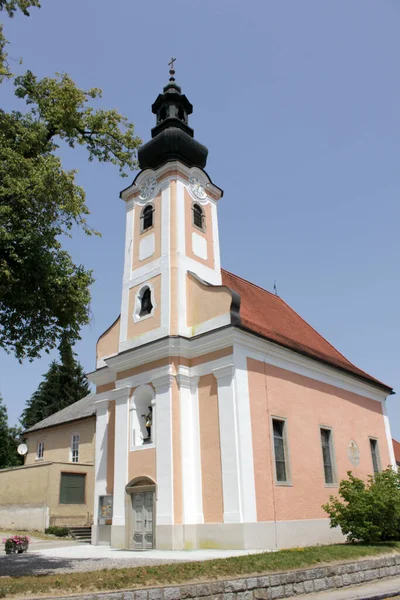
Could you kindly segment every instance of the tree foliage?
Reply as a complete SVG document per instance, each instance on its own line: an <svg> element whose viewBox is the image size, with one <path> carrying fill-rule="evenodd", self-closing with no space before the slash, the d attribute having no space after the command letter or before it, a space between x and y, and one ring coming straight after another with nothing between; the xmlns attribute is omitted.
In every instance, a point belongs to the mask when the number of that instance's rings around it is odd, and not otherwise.
<svg viewBox="0 0 400 600"><path fill-rule="evenodd" d="M349 470L347 479L341 481L338 492L341 499L331 496L329 503L323 505L323 509L329 514L331 527L340 526L343 533L351 541L377 542L400 538L400 474L389 466L386 470L377 473L373 476L369 476L367 482L353 476Z"/></svg>
<svg viewBox="0 0 400 600"><path fill-rule="evenodd" d="M71 340L79 339L79 329L90 321L90 285L93 280L92 273L74 262L63 246L64 236L71 236L76 225L89 235L96 233L87 223L89 212L85 199L85 192L76 182L76 170L65 171L57 151L62 142L72 148L83 146L87 151L89 160L117 165L122 176L137 166L136 153L140 140L134 133L134 125L115 110L95 109L89 104L101 97L101 89L81 90L66 73L39 79L30 71L15 78L11 73L5 52L5 40L0 31L0 76L14 78L15 96L26 104L26 112L0 110L0 346L20 359L38 357L42 350L49 351L57 346L63 332L67 332ZM0 0L0 12L5 11L11 18L18 9L28 16L28 8L41 6L36 0Z"/></svg>
<svg viewBox="0 0 400 600"><path fill-rule="evenodd" d="M0 394L0 469L21 465L23 462L23 458L17 452L17 448L20 442L20 432L18 428L8 426L8 418L7 409Z"/></svg>
<svg viewBox="0 0 400 600"><path fill-rule="evenodd" d="M24 430L28 429L40 421L63 409L86 396L90 391L89 383L85 377L82 365L76 359L69 340L64 334L60 346L60 361L52 361L47 372L43 377L42 381L27 403L20 420Z"/></svg>

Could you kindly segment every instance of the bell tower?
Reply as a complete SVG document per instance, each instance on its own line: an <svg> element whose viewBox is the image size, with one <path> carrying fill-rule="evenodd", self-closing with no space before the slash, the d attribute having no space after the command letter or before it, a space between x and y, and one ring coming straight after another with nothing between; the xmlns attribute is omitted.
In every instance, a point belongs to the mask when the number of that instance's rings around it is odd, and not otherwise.
<svg viewBox="0 0 400 600"><path fill-rule="evenodd" d="M151 132L151 139L141 147L138 153L140 171L132 184L121 192L120 196L126 203L126 240L118 353L161 338L178 335L188 337L193 335L191 299L193 283L193 278L203 284L221 285L221 277L217 209L217 203L224 192L213 184L205 171L208 149L194 138L194 131L189 125L189 118L194 108L175 80L175 72L171 60L170 79L152 105L152 111L156 117L156 123Z"/></svg>

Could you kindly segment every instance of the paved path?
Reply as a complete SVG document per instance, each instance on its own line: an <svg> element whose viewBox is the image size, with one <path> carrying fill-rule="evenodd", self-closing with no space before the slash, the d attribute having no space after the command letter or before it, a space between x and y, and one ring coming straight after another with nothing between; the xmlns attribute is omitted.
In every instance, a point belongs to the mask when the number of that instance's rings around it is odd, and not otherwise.
<svg viewBox="0 0 400 600"><path fill-rule="evenodd" d="M305 600L383 600L389 598L395 600L400 598L400 577L390 577L373 582L352 587L347 587L319 593L302 595L301 598Z"/></svg>
<svg viewBox="0 0 400 600"><path fill-rule="evenodd" d="M173 551L151 550L142 552L113 549L107 546L92 546L88 544L61 541L49 542L38 541L30 545L28 553L13 555L0 554L0 576L12 576L93 571L108 568L122 568L180 562L202 561L233 556L239 556L252 553L251 551L237 550L211 550Z"/></svg>

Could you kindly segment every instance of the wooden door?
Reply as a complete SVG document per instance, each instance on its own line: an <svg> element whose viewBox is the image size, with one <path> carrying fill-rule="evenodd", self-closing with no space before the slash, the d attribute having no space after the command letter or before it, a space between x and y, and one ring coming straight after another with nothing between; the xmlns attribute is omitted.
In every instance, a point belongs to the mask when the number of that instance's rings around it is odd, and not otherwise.
<svg viewBox="0 0 400 600"><path fill-rule="evenodd" d="M154 537L153 532L153 492L140 492L132 494L132 499L134 518L133 543L133 548L138 550L149 549L153 549L153 541Z"/></svg>

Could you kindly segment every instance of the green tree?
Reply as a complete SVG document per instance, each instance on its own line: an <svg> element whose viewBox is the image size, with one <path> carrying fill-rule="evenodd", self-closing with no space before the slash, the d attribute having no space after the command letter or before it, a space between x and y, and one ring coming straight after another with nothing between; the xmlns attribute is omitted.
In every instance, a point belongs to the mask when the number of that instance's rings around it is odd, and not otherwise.
<svg viewBox="0 0 400 600"><path fill-rule="evenodd" d="M71 340L78 340L80 328L90 321L90 285L93 281L92 272L74 263L70 255L63 247L62 242L76 226L89 235L97 233L86 223L89 211L85 201L85 192L75 181L76 170L65 171L57 152L61 142L71 147L85 146L89 159L116 165L122 176L137 166L136 151L141 141L134 133L134 125L115 110L95 109L89 103L101 97L101 89L80 90L67 74L58 74L53 78L38 79L31 71L16 77L11 73L5 49L6 41L0 28L0 79L5 77L14 79L16 97L26 103L26 112L0 110L0 278L0 346L20 359L38 357L43 349L48 352L57 346L63 332L67 332ZM18 9L28 16L28 7L40 7L37 0L0 0L0 12L5 11L11 18Z"/></svg>
<svg viewBox="0 0 400 600"><path fill-rule="evenodd" d="M42 381L27 403L27 405L22 414L20 419L23 429L28 429L38 422L63 409L86 396L90 391L90 387L88 382L84 375L83 367L76 359L70 342L64 334L60 346L60 362L52 361L49 368Z"/></svg>
<svg viewBox="0 0 400 600"><path fill-rule="evenodd" d="M7 409L0 394L0 469L8 467L17 466L23 463L23 457L20 457L17 452L17 448L20 442L20 433L18 429L14 427L10 428L8 426L8 418Z"/></svg>
<svg viewBox="0 0 400 600"><path fill-rule="evenodd" d="M329 503L323 505L323 509L329 514L331 527L339 526L349 541L356 541L373 542L399 539L400 529L400 474L389 466L386 470L377 473L373 476L369 476L367 482L353 476L349 470L347 480L341 480L338 491L340 498L331 496Z"/></svg>

